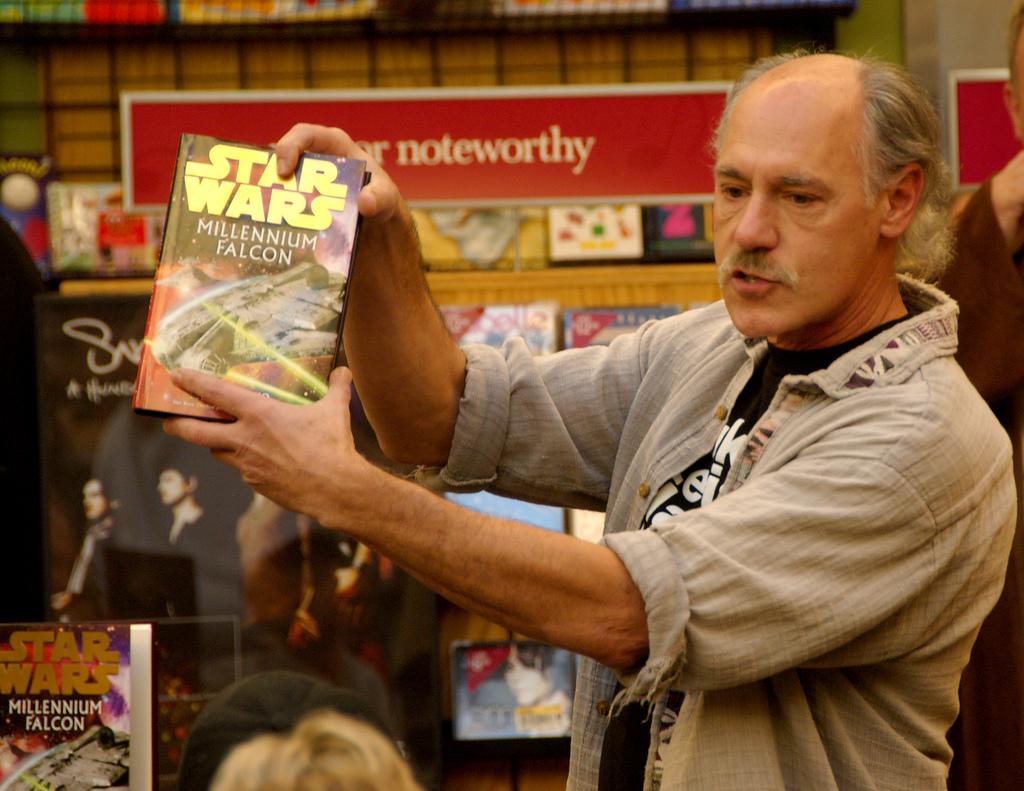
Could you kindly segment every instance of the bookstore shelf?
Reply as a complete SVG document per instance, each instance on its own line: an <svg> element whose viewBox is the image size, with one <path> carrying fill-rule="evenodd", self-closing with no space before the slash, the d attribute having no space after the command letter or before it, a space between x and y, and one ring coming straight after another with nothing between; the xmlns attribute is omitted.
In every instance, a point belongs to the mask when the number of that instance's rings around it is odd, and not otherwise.
<svg viewBox="0 0 1024 791"><path fill-rule="evenodd" d="M713 263L666 264L570 266L524 271L492 272L428 272L426 276L435 300L440 304L499 304L540 300L556 300L562 307L604 307L672 303L686 307L716 300L720 295ZM68 295L108 294L113 293L149 294L153 288L151 278L63 280L60 284L60 293Z"/></svg>
<svg viewBox="0 0 1024 791"><path fill-rule="evenodd" d="M479 0L387 0L309 3L301 11L275 11L275 4L199 3L182 0L117 0L73 3L26 0L19 2L0 2L0 41L114 40L275 38L340 37L405 34L522 33L652 29L656 28L748 24L788 26L796 24L827 30L839 16L848 15L856 6L855 0L674 0L661 3L638 0L612 3L607 0L570 0L543 4L526 0L508 0L492 3Z"/></svg>

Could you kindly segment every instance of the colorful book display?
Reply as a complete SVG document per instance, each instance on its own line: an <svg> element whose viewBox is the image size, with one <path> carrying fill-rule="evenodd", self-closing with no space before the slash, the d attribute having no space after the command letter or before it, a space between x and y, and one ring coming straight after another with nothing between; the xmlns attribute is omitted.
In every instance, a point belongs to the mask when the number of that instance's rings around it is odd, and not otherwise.
<svg viewBox="0 0 1024 791"><path fill-rule="evenodd" d="M303 155L293 176L280 179L273 150L188 133L182 136L168 211L161 257L156 274L133 403L135 410L150 414L177 414L218 420L225 416L171 384L170 372L179 367L205 371L291 403L310 403L326 393L326 380L338 356L348 283L359 230L356 197L366 178L364 161L313 154Z"/></svg>
<svg viewBox="0 0 1024 791"><path fill-rule="evenodd" d="M522 337L533 354L551 354L558 348L557 325L558 304L552 301L541 301L531 303L479 306L441 306L441 312L448 330L459 345L479 343L497 347L510 337Z"/></svg>
<svg viewBox="0 0 1024 791"><path fill-rule="evenodd" d="M154 787L152 631L150 624L115 623L45 624L0 624L0 786L7 791L38 791L42 789L119 787L135 791L149 791Z"/></svg>
<svg viewBox="0 0 1024 791"><path fill-rule="evenodd" d="M668 317L680 313L680 307L673 305L664 306L581 309L566 309L563 313L565 348L574 348L593 345L606 345L619 335L634 331L647 321Z"/></svg>
<svg viewBox="0 0 1024 791"><path fill-rule="evenodd" d="M6 221L19 236L43 276L49 275L49 243L47 231L46 188L53 177L53 166L51 158L45 155L0 153L0 219Z"/></svg>
<svg viewBox="0 0 1024 791"><path fill-rule="evenodd" d="M169 17L172 21L193 24L252 23L271 21L309 22L342 19L356 19L369 17L376 6L376 0L223 0L219 2L207 2L203 0L168 0Z"/></svg>
<svg viewBox="0 0 1024 791"><path fill-rule="evenodd" d="M669 0L494 0L496 11L508 15L579 14L616 14L665 11L668 7Z"/></svg>
<svg viewBox="0 0 1024 791"><path fill-rule="evenodd" d="M163 225L163 215L124 211L122 207L122 192L120 184L49 182L46 195L51 257L52 275L58 278L151 275L156 265Z"/></svg>
<svg viewBox="0 0 1024 791"><path fill-rule="evenodd" d="M414 209L413 214L421 244L424 264L427 269L433 271L466 270L510 270L543 268L547 263L547 239L546 214L543 209L526 207L515 209Z"/></svg>
<svg viewBox="0 0 1024 791"><path fill-rule="evenodd" d="M641 207L637 205L627 204L623 205L575 206L553 206L548 209L549 239L550 258L552 262L622 261L636 261L642 257L644 250Z"/></svg>

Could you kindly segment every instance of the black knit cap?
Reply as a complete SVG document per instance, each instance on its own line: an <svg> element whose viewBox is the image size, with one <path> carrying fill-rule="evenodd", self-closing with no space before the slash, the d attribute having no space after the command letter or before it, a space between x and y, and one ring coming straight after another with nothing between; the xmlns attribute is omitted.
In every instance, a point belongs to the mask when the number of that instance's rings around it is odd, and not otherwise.
<svg viewBox="0 0 1024 791"><path fill-rule="evenodd" d="M309 712L327 708L352 716L378 728L383 733L393 740L393 736L381 718L361 696L352 691L335 686L314 676L286 670L272 670L251 675L224 689L209 701L197 717L187 736L179 770L178 791L206 791L222 761L235 746L258 734L287 732Z"/></svg>

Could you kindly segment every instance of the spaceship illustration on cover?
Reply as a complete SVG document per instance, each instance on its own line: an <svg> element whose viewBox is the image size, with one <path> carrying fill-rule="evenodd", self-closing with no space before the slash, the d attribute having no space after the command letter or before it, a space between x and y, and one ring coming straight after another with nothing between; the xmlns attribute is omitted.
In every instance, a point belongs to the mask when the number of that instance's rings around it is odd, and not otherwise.
<svg viewBox="0 0 1024 791"><path fill-rule="evenodd" d="M168 370L184 367L223 376L239 364L301 358L332 357L335 353L345 277L313 262L307 262L277 274L255 276L210 289L166 314L158 324L152 347L156 359Z"/></svg>

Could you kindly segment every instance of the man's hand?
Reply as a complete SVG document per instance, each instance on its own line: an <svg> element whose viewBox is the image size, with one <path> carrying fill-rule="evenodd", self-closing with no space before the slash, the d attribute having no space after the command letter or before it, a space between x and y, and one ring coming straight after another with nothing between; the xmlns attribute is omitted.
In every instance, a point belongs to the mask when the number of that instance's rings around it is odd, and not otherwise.
<svg viewBox="0 0 1024 791"><path fill-rule="evenodd" d="M356 451L352 434L349 410L351 375L347 369L340 368L331 373L329 391L320 401L310 405L289 405L210 375L180 368L171 375L175 384L235 418L232 423L217 423L182 417L169 418L164 421L164 432L194 444L209 448L219 460L239 470L243 479L257 491L287 509L311 515L323 524L341 528L346 520L344 504L352 498L361 501L372 488L372 477L387 474L375 468Z"/></svg>
<svg viewBox="0 0 1024 791"><path fill-rule="evenodd" d="M277 158L278 174L283 178L289 177L295 170L300 154L306 151L363 160L367 163L367 169L372 175L370 182L359 193L357 206L360 213L364 218L376 220L390 220L395 216L401 203L400 193L394 183L376 160L356 144L348 134L340 129L302 123L292 127L277 143L275 147Z"/></svg>
<svg viewBox="0 0 1024 791"><path fill-rule="evenodd" d="M1024 246L1024 151L1021 151L991 179L991 193L994 212L1011 254L1015 253Z"/></svg>
<svg viewBox="0 0 1024 791"><path fill-rule="evenodd" d="M278 173L283 177L291 175L302 152L307 151L363 159L373 177L358 195L358 209L363 219L351 288L346 296L347 306L343 343L346 362L353 372L361 401L383 452L394 461L411 464L442 464L448 458L464 384L466 361L461 349L455 344L431 298L423 271L421 251L412 215L395 185L378 162L341 129L298 123L277 142Z"/></svg>

